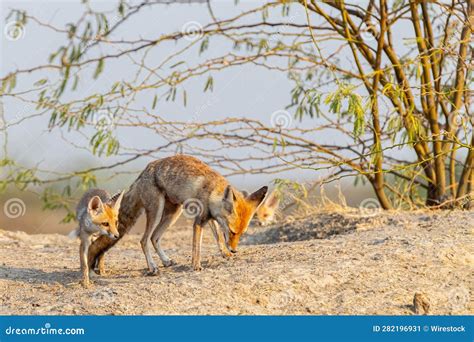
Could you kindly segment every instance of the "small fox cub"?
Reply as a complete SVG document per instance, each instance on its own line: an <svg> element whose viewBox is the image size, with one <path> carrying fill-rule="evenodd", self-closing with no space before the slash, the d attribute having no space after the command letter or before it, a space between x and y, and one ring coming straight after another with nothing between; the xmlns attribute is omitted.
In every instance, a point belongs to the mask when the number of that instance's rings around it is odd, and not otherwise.
<svg viewBox="0 0 474 342"><path fill-rule="evenodd" d="M275 214L277 213L280 200L277 191L273 190L270 194L269 193L258 208L252 220L259 225L265 226L274 222L275 218ZM245 190L241 192L246 196L249 194Z"/></svg>
<svg viewBox="0 0 474 342"><path fill-rule="evenodd" d="M79 237L81 242L80 245L80 259L82 275L82 285L87 288L90 284L89 272L90 266L87 259L89 247L94 240L103 235L115 240L119 238L118 225L118 221L119 211L124 192L119 193L111 197L105 190L97 189L91 189L85 193L79 202L76 208L76 216L79 223L79 227L70 233L70 237Z"/></svg>

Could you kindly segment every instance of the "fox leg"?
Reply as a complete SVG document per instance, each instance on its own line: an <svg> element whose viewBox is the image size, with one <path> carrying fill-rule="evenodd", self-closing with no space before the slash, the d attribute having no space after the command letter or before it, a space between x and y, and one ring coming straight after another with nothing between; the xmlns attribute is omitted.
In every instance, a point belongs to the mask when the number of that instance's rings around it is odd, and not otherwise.
<svg viewBox="0 0 474 342"><path fill-rule="evenodd" d="M231 253L227 247L223 234L220 228L214 220L209 220L209 225L213 233L215 239L217 243L218 248L224 258L232 257L233 253Z"/></svg>
<svg viewBox="0 0 474 342"><path fill-rule="evenodd" d="M164 266L167 267L171 266L175 263L169 258L161 247L160 240L165 231L174 224L181 214L182 210L182 206L178 204L174 204L168 201L166 201L162 217L160 223L156 227L152 234L151 239L152 243Z"/></svg>
<svg viewBox="0 0 474 342"><path fill-rule="evenodd" d="M198 271L202 270L201 264L201 260L200 256L201 252L202 234L203 233L202 226L200 221L196 220L194 223L193 230L193 239L192 260L193 270Z"/></svg>
<svg viewBox="0 0 474 342"><path fill-rule="evenodd" d="M103 253L98 256L96 264L97 269L94 269L94 271L98 274L102 276L106 275L105 264L105 253Z"/></svg>
<svg viewBox="0 0 474 342"><path fill-rule="evenodd" d="M154 275L158 274L158 268L153 259L150 249L150 238L153 232L154 228L161 219L163 214L164 208L165 199L163 195L159 194L155 203L147 203L145 210L147 219L145 232L140 242L146 259L149 271L148 275Z"/></svg>
<svg viewBox="0 0 474 342"><path fill-rule="evenodd" d="M81 239L80 250L80 258L82 277L82 283L85 288L89 287L90 285L89 270L88 257L87 259L90 242L88 238L86 239L82 238L84 239Z"/></svg>

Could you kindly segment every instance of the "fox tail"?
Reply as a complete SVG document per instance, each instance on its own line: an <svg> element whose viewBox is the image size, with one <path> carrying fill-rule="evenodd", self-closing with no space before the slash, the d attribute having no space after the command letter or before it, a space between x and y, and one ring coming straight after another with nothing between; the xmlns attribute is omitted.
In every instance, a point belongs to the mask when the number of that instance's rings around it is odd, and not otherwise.
<svg viewBox="0 0 474 342"><path fill-rule="evenodd" d="M80 228L78 226L77 228L73 230L68 234L68 238L73 239L75 239L79 237Z"/></svg>

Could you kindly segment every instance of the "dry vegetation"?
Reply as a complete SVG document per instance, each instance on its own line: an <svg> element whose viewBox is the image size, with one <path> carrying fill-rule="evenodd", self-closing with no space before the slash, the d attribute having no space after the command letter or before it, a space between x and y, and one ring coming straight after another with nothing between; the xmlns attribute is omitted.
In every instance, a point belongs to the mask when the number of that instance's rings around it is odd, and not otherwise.
<svg viewBox="0 0 474 342"><path fill-rule="evenodd" d="M161 274L156 277L144 276L145 261L139 245L139 235L133 234L124 238L107 256L108 275L96 278L92 289L83 289L79 283L78 242L57 234L28 235L22 232L0 231L0 309L3 314L291 314L414 314L413 299L416 292L422 293L430 302L430 314L473 314L474 310L472 298L473 288L473 218L469 212L383 212L369 213L346 209L342 211L323 211L303 219L298 219L264 228L251 227L237 256L230 260L224 260L217 253L210 233L205 233L203 256L204 271L192 272L190 265L192 230L184 223L170 229L163 238L163 245L177 262L176 266L161 269Z"/></svg>

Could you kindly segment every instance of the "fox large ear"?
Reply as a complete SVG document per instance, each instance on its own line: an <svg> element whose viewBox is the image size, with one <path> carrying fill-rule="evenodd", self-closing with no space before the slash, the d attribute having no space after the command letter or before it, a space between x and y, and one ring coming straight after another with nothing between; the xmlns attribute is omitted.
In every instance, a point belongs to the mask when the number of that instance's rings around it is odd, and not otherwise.
<svg viewBox="0 0 474 342"><path fill-rule="evenodd" d="M111 198L109 201L110 205L114 208L113 209L118 211L120 208L121 204L125 191L121 191L123 192L118 193L111 197Z"/></svg>
<svg viewBox="0 0 474 342"><path fill-rule="evenodd" d="M263 186L263 187L254 192L246 197L247 201L249 201L251 202L257 207L261 204L268 190L268 188L267 186Z"/></svg>
<svg viewBox="0 0 474 342"><path fill-rule="evenodd" d="M99 215L102 211L103 213L103 203L99 196L94 196L89 200L88 207L88 213L94 216Z"/></svg>
<svg viewBox="0 0 474 342"><path fill-rule="evenodd" d="M279 195L278 197L277 191L274 190L265 200L265 203L264 203L267 207L274 208L278 207L280 200Z"/></svg>
<svg viewBox="0 0 474 342"><path fill-rule="evenodd" d="M223 197L224 207L227 211L231 212L233 211L234 203L234 202L236 199L234 192L231 186L229 184L225 189Z"/></svg>

